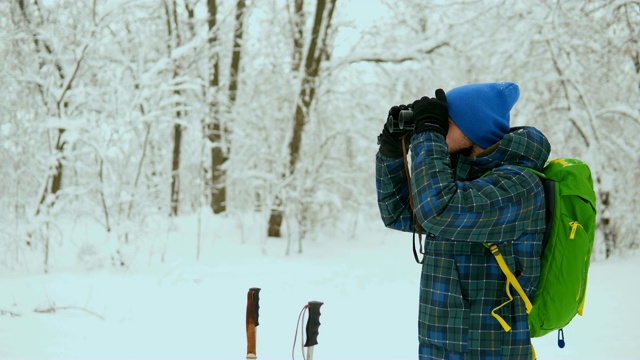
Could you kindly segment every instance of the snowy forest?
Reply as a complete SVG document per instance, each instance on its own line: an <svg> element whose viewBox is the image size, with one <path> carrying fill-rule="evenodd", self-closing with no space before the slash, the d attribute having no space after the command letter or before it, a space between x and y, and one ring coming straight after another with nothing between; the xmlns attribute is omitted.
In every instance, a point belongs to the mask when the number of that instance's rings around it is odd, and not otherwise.
<svg viewBox="0 0 640 360"><path fill-rule="evenodd" d="M471 82L508 81L518 82L522 94L512 113L512 126L531 125L543 130L552 145L551 158L568 157L580 158L591 166L598 199L598 226L594 257L601 260L639 247L640 145L640 2L627 0L540 0L536 1L480 0L429 1L417 0L139 0L5 0L0 3L0 78L3 89L0 108L0 268L46 272L64 267L55 255L68 250L72 259L127 269L141 252L153 252L153 261L162 261L165 254L159 245L141 251L142 239L161 237L181 216L194 218L193 239L188 239L188 255L197 260L204 245L219 234L204 231L206 222L214 218L242 229L237 243L252 242L267 250L277 242L286 254L305 254L306 244L328 232L347 242L361 226L381 227L375 196L375 144L390 107ZM69 245L69 234L80 228L90 229L82 242Z"/></svg>

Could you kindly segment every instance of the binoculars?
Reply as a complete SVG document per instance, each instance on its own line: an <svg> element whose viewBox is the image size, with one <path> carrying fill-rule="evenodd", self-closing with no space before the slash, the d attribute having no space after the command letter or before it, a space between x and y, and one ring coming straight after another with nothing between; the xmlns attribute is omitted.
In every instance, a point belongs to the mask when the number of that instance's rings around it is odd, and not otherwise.
<svg viewBox="0 0 640 360"><path fill-rule="evenodd" d="M415 126L413 119L413 111L410 109L406 109L400 111L397 119L394 119L390 114L387 120L387 125L390 132L398 131L413 130Z"/></svg>

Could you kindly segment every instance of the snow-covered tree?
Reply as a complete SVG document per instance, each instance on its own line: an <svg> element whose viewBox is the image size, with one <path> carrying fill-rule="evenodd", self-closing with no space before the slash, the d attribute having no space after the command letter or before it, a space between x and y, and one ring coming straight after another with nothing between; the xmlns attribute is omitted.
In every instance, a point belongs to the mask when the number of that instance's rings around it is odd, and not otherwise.
<svg viewBox="0 0 640 360"><path fill-rule="evenodd" d="M289 251L302 251L303 240L328 231L349 239L355 221L377 221L373 164L377 138L390 107L469 82L514 81L521 86L521 97L513 112L512 124L537 126L551 139L553 157L580 157L592 167L598 195L598 254L603 257L638 247L634 215L640 190L635 184L640 175L638 135L640 131L640 56L638 50L640 11L636 1L558 1L524 2L466 0L454 2L335 0L196 1L168 0L151 2L21 1L0 2L0 79L6 88L0 101L0 185L9 190L0 194L0 246L15 258L38 257L47 265L52 244L61 244L68 221L99 223L113 248L102 256L120 265L127 265L138 235L173 222L169 215L188 215L205 208L244 227L248 217L256 217L263 228L258 237L268 247L267 235L287 235Z"/></svg>

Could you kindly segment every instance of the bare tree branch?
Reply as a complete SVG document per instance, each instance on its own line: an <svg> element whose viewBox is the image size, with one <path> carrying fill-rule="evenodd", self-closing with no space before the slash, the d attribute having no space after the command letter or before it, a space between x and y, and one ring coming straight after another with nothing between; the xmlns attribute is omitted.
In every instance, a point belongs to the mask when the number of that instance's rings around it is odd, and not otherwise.
<svg viewBox="0 0 640 360"><path fill-rule="evenodd" d="M632 112L627 110L628 109L616 108L608 108L598 111L595 115L599 117L609 115L620 115L628 118L635 122L636 124L640 125L640 117Z"/></svg>
<svg viewBox="0 0 640 360"><path fill-rule="evenodd" d="M364 62L383 63L392 63L396 64L405 62L410 61L415 61L420 59L416 56L393 57L393 56L388 57L376 56L371 57L366 57L354 59L349 60L349 64ZM432 47L418 53L427 55L432 53L443 47L450 46L449 42L444 42L436 45Z"/></svg>
<svg viewBox="0 0 640 360"><path fill-rule="evenodd" d="M34 309L35 314L36 313L54 313L58 311L59 310L78 310L86 312L99 318L104 321L106 319L102 316L92 311L85 308L74 306L55 306L51 305L47 308L42 309L38 308Z"/></svg>

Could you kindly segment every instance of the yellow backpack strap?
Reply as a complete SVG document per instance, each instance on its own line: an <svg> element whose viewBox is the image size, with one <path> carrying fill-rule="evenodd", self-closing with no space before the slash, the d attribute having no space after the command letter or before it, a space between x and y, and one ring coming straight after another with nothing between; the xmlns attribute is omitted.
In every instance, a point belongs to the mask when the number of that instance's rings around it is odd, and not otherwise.
<svg viewBox="0 0 640 360"><path fill-rule="evenodd" d="M511 328L505 320L496 313L497 310L513 301L513 297L510 292L510 285L514 287L517 292L518 292L525 303L526 313L529 314L533 306L521 285L509 268L497 245L493 244L487 244L490 250L507 279L506 284L506 292L509 298L509 300L492 310L491 314L501 325L506 332L510 332Z"/></svg>
<svg viewBox="0 0 640 360"><path fill-rule="evenodd" d="M578 310L578 314L581 316L583 316L584 307L586 298L586 287L588 286L588 282L585 282L585 288L584 292L585 294L581 303Z"/></svg>

